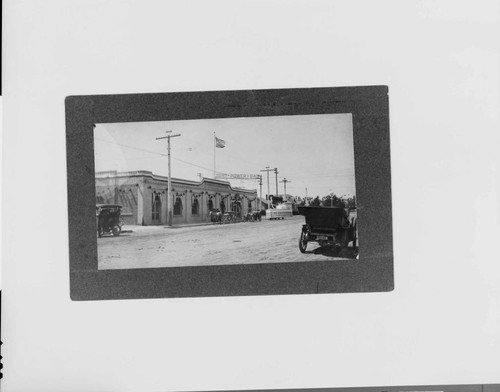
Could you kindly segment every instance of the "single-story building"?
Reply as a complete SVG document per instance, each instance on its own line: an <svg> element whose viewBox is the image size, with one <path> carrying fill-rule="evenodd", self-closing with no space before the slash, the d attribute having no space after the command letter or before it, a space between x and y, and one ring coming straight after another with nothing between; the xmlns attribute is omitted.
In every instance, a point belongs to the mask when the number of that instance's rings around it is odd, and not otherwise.
<svg viewBox="0 0 500 392"><path fill-rule="evenodd" d="M122 215L125 224L134 225L167 225L167 203L168 177L156 175L149 171L139 171L126 172L108 171L95 173L96 204L118 204L123 206ZM213 179L203 178L199 181L193 181L176 178L171 178L173 209L172 225L208 222L210 209L219 209L223 212L231 211L241 218L249 212L258 211L260 207L257 191L240 188L233 188L229 182Z"/></svg>

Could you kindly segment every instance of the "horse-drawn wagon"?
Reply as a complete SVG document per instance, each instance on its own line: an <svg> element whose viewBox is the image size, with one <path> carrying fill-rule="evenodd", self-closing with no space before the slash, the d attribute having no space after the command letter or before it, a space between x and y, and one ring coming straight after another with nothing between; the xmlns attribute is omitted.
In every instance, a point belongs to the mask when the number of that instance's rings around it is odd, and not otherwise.
<svg viewBox="0 0 500 392"><path fill-rule="evenodd" d="M337 251L346 250L350 252L345 252L348 257L356 258L358 253L357 228L357 215L355 209L347 210L340 207L302 207L298 207L299 214L304 215L306 223L303 225L299 242L299 251L305 254L308 242L317 242L321 247L329 245L335 247Z"/></svg>
<svg viewBox="0 0 500 392"><path fill-rule="evenodd" d="M250 211L245 215L244 220L246 222L254 222L261 221L262 217L260 211L256 211L252 212Z"/></svg>

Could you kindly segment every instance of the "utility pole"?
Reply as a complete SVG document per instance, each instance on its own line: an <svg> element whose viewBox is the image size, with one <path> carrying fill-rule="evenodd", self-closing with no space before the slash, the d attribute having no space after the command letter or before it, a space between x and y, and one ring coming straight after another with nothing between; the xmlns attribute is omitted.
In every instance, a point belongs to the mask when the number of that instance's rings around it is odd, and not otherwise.
<svg viewBox="0 0 500 392"><path fill-rule="evenodd" d="M276 197L278 197L278 172L277 168L274 168L274 170L276 178Z"/></svg>
<svg viewBox="0 0 500 392"><path fill-rule="evenodd" d="M171 189L172 191L171 182L171 166L170 139L173 137L177 137L181 136L180 134L170 135L160 137L156 138L156 140L167 139L168 143L167 142L168 160L168 179L167 202L167 221L168 226L172 226L172 214L173 216L172 200ZM170 133L173 131L166 131L166 133Z"/></svg>
<svg viewBox="0 0 500 392"><path fill-rule="evenodd" d="M284 193L286 199L286 184L290 182L292 181L290 181L285 178L281 181L279 182L284 183Z"/></svg>
<svg viewBox="0 0 500 392"><path fill-rule="evenodd" d="M259 207L259 213L262 209L262 175L258 175L259 184L260 190Z"/></svg>
<svg viewBox="0 0 500 392"><path fill-rule="evenodd" d="M259 171L263 172L267 172L267 193L268 197L270 195L269 182L269 172L274 170L272 169L270 169L269 166L266 166L266 169L262 170Z"/></svg>

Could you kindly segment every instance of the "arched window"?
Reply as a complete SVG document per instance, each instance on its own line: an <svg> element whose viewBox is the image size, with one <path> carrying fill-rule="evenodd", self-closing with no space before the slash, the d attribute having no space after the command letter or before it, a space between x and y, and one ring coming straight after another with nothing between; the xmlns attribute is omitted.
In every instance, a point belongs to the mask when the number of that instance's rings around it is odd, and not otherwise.
<svg viewBox="0 0 500 392"><path fill-rule="evenodd" d="M210 211L214 209L214 207L212 199L209 199L208 204L208 211Z"/></svg>
<svg viewBox="0 0 500 392"><path fill-rule="evenodd" d="M195 198L193 201L192 206L192 215L198 215L199 213L199 206L198 199Z"/></svg>
<svg viewBox="0 0 500 392"><path fill-rule="evenodd" d="M154 221L158 221L160 220L161 204L160 196L158 195L157 195L153 198L152 209L152 220Z"/></svg>
<svg viewBox="0 0 500 392"><path fill-rule="evenodd" d="M182 202L180 197L177 197L175 201L174 208L174 215L182 215Z"/></svg>

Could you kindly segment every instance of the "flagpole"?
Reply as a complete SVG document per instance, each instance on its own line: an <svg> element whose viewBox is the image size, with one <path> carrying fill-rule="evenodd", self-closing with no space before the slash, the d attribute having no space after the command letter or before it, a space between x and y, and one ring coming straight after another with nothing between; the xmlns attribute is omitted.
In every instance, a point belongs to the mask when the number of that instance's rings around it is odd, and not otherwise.
<svg viewBox="0 0 500 392"><path fill-rule="evenodd" d="M214 165L216 165L215 161L216 147L216 141L215 130L214 132L214 136L213 140L214 144L214 162L213 177L215 180L215 170L216 166Z"/></svg>

